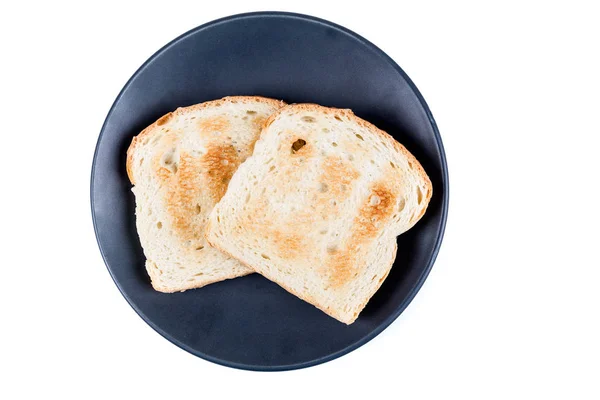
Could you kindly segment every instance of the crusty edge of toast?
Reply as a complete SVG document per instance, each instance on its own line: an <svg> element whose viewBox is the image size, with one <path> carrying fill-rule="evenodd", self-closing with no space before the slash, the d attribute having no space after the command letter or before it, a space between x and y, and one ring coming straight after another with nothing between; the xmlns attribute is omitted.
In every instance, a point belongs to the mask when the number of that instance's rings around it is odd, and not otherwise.
<svg viewBox="0 0 600 400"><path fill-rule="evenodd" d="M166 293L170 293L183 292L187 290L200 288L210 284L226 280L244 276L254 273L254 270L250 270L245 273L241 273L231 274L225 276L212 279L208 279L204 281L196 283L193 283L175 288L166 286L160 284L160 280L158 275L150 268L146 266L146 270L151 280L151 284L154 289L159 292Z"/></svg>

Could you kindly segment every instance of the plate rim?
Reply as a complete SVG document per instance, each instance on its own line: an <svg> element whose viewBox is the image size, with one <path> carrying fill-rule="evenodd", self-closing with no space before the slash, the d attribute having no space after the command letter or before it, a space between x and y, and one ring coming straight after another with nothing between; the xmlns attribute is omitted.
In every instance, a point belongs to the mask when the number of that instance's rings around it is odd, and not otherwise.
<svg viewBox="0 0 600 400"><path fill-rule="evenodd" d="M210 21L191 29L180 35L163 46L153 54L135 71L122 88L112 104L104 120L96 144L92 163L90 185L90 201L92 218L95 237L104 263L113 281L126 301L141 318L148 325L163 337L181 349L193 355L216 364L237 369L255 371L283 371L301 369L321 364L336 359L353 351L367 343L377 336L399 317L412 301L425 282L437 258L443 239L446 227L449 203L449 179L447 162L444 148L438 128L427 103L414 83L395 61L378 47L360 35L336 23L310 15L298 13L277 11L259 11L235 14ZM187 37L208 28L224 23L256 17L280 17L304 20L313 23L318 23L334 29L357 40L383 58L404 79L419 101L425 112L434 133L436 143L440 152L443 192L441 221L437 236L430 260L408 294L393 313L374 329L359 340L336 352L308 361L292 364L264 366L241 363L224 360L198 351L177 340L161 329L136 306L124 291L119 283L115 278L107 261L105 253L100 242L96 218L94 200L94 179L99 147L103 137L107 123L111 116L117 104L134 79L151 63L165 51Z"/></svg>

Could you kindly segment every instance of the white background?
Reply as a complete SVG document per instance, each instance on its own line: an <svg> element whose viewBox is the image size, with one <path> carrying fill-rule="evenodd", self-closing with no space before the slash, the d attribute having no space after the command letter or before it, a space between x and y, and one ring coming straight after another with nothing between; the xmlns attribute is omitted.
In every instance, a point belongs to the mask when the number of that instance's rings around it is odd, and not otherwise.
<svg viewBox="0 0 600 400"><path fill-rule="evenodd" d="M395 9L373 0L354 5L321 1L183 2L172 0L160 2L7 3L2 6L0 84L2 105L1 218L1 264L0 397L5 398L208 398L385 398L415 399L600 398L600 302L599 219L600 14L592 2L502 2L410 1L397 3ZM248 372L215 365L182 351L149 328L122 297L105 268L94 238L89 201L89 183L92 155L102 123L119 90L142 63L169 40L198 25L229 14L268 9L307 13L339 23L367 38L389 54L412 78L429 104L440 128L449 162L451 198L447 230L439 257L422 290L402 316L372 342L340 359L308 369L279 373Z"/></svg>

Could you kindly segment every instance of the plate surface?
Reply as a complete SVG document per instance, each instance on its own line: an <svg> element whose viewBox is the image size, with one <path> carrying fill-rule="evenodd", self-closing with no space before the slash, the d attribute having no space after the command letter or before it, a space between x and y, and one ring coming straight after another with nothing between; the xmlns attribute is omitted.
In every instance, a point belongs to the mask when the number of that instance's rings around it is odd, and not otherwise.
<svg viewBox="0 0 600 400"><path fill-rule="evenodd" d="M378 48L349 30L324 20L298 14L263 12L232 16L203 25L179 37L154 54L133 76L124 87L110 110L100 134L92 167L91 186L91 204L95 230L101 253L112 277L127 301L149 325L170 341L189 352L205 359L232 367L256 370L282 370L306 367L333 359L359 347L382 331L405 309L425 280L435 260L442 238L447 214L448 196L447 168L441 139L426 103L404 72ZM412 229L398 238L398 255L389 276L353 325L345 326L257 274L218 283L181 293L163 294L153 290L144 267L144 258L135 227L134 199L125 169L126 151L133 136L161 116L176 108L223 97L228 95L259 95L282 99L289 103L312 102L328 106L353 109L354 113L388 132L407 147L420 161L433 182L433 197L424 218Z"/></svg>

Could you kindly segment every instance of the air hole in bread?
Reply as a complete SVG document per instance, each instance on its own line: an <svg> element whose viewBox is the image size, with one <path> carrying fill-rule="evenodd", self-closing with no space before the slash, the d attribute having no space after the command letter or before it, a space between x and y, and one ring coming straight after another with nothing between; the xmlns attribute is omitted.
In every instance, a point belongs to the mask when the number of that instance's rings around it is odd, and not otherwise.
<svg viewBox="0 0 600 400"><path fill-rule="evenodd" d="M335 254L337 252L338 248L338 246L334 244L331 244L327 246L327 253L330 254Z"/></svg>
<svg viewBox="0 0 600 400"><path fill-rule="evenodd" d="M331 200L331 204L334 206L338 205L337 204L336 200Z"/></svg>
<svg viewBox="0 0 600 400"><path fill-rule="evenodd" d="M237 104L237 100L230 100L230 103L235 104Z"/></svg>
<svg viewBox="0 0 600 400"><path fill-rule="evenodd" d="M247 120L248 118L248 116L244 116L243 118L242 116L242 120Z"/></svg>
<svg viewBox="0 0 600 400"><path fill-rule="evenodd" d="M413 168L413 164L409 161L408 162L408 166L411 170Z"/></svg>
<svg viewBox="0 0 600 400"><path fill-rule="evenodd" d="M157 222L157 227L158 229L162 229L162 222L158 221L160 222Z"/></svg>
<svg viewBox="0 0 600 400"><path fill-rule="evenodd" d="M201 272L198 273L193 276L200 276L205 275Z"/></svg>
<svg viewBox="0 0 600 400"><path fill-rule="evenodd" d="M398 212L401 213L405 207L405 205L406 203L404 198L401 198L399 202Z"/></svg>
<svg viewBox="0 0 600 400"><path fill-rule="evenodd" d="M261 254L261 257L265 259L270 260L270 257L269 256L265 254Z"/></svg>
<svg viewBox="0 0 600 400"><path fill-rule="evenodd" d="M162 135L157 135L152 139L151 144L156 144L161 139Z"/></svg>
<svg viewBox="0 0 600 400"><path fill-rule="evenodd" d="M274 165L269 168L269 172L271 172L275 170L276 168Z"/></svg>
<svg viewBox="0 0 600 400"><path fill-rule="evenodd" d="M144 160L143 156L141 159L140 157L139 164L141 166Z"/></svg>
<svg viewBox="0 0 600 400"><path fill-rule="evenodd" d="M221 216L217 215L217 219L216 217L218 223L220 223L220 217Z"/></svg>
<svg viewBox="0 0 600 400"><path fill-rule="evenodd" d="M248 193L245 199L245 202L248 203L251 197L251 195L252 194Z"/></svg>
<svg viewBox="0 0 600 400"><path fill-rule="evenodd" d="M334 118L339 121L342 121L342 119L339 115L335 115L335 117Z"/></svg>
<svg viewBox="0 0 600 400"><path fill-rule="evenodd" d="M176 149L172 149L172 150L166 152L162 155L161 159L161 163L163 167L167 169L173 173L177 173L178 167L178 157L176 153Z"/></svg>
<svg viewBox="0 0 600 400"><path fill-rule="evenodd" d="M416 189L417 191L417 200L418 204L421 204L423 197L423 195L420 187L418 185Z"/></svg>
<svg viewBox="0 0 600 400"><path fill-rule="evenodd" d="M247 110L246 113L250 115L253 115L257 113L256 111L252 110Z"/></svg>
<svg viewBox="0 0 600 400"><path fill-rule="evenodd" d="M370 198L369 203L372 206L376 206L380 204L381 202L381 201L380 197L376 195L372 195Z"/></svg>
<svg viewBox="0 0 600 400"><path fill-rule="evenodd" d="M300 119L304 122L308 123L312 123L316 122L316 119L314 117L310 116L304 116Z"/></svg>
<svg viewBox="0 0 600 400"><path fill-rule="evenodd" d="M297 152L306 145L306 141L302 139L297 139L292 145L292 153L296 153Z"/></svg>
<svg viewBox="0 0 600 400"><path fill-rule="evenodd" d="M392 162L390 160L390 166L391 164L392 168L396 168L396 165Z"/></svg>
<svg viewBox="0 0 600 400"><path fill-rule="evenodd" d="M322 127L322 132L327 133L331 132L330 131L329 129L324 127L323 129Z"/></svg>
<svg viewBox="0 0 600 400"><path fill-rule="evenodd" d="M201 207L198 203L196 206L196 214L200 214L201 212Z"/></svg>
<svg viewBox="0 0 600 400"><path fill-rule="evenodd" d="M319 191L322 193L324 193L328 191L328 185L325 183L320 183L319 187Z"/></svg>
<svg viewBox="0 0 600 400"><path fill-rule="evenodd" d="M362 141L364 141L364 138L359 134L355 134L356 137Z"/></svg>
<svg viewBox="0 0 600 400"><path fill-rule="evenodd" d="M336 142L332 142L332 146L335 147L339 146L338 145Z"/></svg>
<svg viewBox="0 0 600 400"><path fill-rule="evenodd" d="M327 233L329 231L326 229L324 229L318 232L322 235L323 235Z"/></svg>
<svg viewBox="0 0 600 400"><path fill-rule="evenodd" d="M205 247L203 246L199 246L195 248L195 250L199 250L198 251L203 249Z"/></svg>

